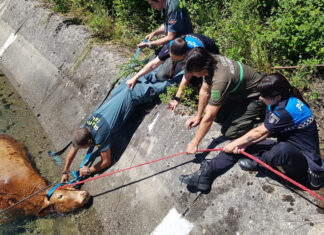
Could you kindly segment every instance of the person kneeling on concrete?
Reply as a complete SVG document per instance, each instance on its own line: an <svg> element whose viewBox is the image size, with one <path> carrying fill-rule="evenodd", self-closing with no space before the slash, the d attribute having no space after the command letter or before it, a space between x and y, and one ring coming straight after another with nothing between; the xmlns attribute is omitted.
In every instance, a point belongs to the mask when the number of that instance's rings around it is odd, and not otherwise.
<svg viewBox="0 0 324 235"><path fill-rule="evenodd" d="M80 176L86 176L108 168L111 164L111 152L110 147L112 139L112 135L121 129L131 114L135 106L144 103L151 102L160 94L165 91L167 86L171 86L175 83L179 83L184 71L180 72L170 79L163 81L158 81L156 77L156 71L152 72L138 79L138 83L132 91L126 84L127 80L125 80L113 90L111 95L107 101L99 108L93 112L91 116L88 118L83 127L75 131L73 135L72 146L67 156L62 174L61 182L67 182L69 169L72 162L80 148L88 148L92 146L97 146L100 153L101 159L98 163L91 167L85 166L79 170Z"/></svg>
<svg viewBox="0 0 324 235"><path fill-rule="evenodd" d="M214 179L228 170L238 161L240 166L243 170L254 171L260 169L260 165L254 161L243 157L245 156L240 154L240 150L244 150L256 156L262 161L274 167L281 166L287 175L295 178L308 175L310 185L314 188L319 188L321 185L321 176L324 170L324 160L321 159L319 151L319 142L316 122L311 111L299 92L295 87L291 86L285 77L279 73L275 73L264 77L257 87L260 93L260 98L267 106L265 120L263 124L251 130L243 136L229 143L224 147L224 151L210 161L212 162L203 161L201 165L200 170L190 175L181 175L180 180L190 186L194 187L198 190L205 191L209 190ZM269 136L277 137L277 142L265 139Z"/></svg>
<svg viewBox="0 0 324 235"><path fill-rule="evenodd" d="M192 49L196 47L206 48L207 51L213 54L218 54L219 50L215 43L215 41L203 35L197 34L188 34L171 41L169 44L165 45L159 53L158 56L148 63L136 74L132 78L128 80L126 84L132 89L136 84L137 79L159 67L159 70L157 76L159 80L164 80L166 76L170 76L170 72L176 74L179 69L182 70L182 63L180 63L185 57L188 52ZM187 77L187 79L181 79L183 84L183 80L187 81L186 85L190 81Z"/></svg>
<svg viewBox="0 0 324 235"><path fill-rule="evenodd" d="M211 127L214 120L222 125L221 133L228 139L234 139L241 136L259 124L264 120L265 110L265 106L258 98L260 93L255 89L263 76L252 68L239 62L233 61L221 55L212 55L203 48L194 48L188 54L185 60L185 77L190 77L194 76L203 78L203 83L199 92L199 101L197 115L188 119L185 125L188 130L198 125L198 129L194 137L187 146L186 152L190 154L196 153L200 142L208 132ZM178 98L182 98L177 93Z"/></svg>

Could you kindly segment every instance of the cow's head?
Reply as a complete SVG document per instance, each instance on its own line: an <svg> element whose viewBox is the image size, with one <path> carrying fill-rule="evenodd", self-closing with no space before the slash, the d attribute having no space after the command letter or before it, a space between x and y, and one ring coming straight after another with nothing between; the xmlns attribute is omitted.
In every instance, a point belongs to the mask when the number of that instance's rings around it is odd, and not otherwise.
<svg viewBox="0 0 324 235"><path fill-rule="evenodd" d="M44 198L44 201L42 206L39 212L39 215L47 214L52 212L61 213L66 213L74 210L83 206L88 202L91 197L89 193L86 191L77 190L72 187L67 187L67 188L55 190L49 199L46 195Z"/></svg>

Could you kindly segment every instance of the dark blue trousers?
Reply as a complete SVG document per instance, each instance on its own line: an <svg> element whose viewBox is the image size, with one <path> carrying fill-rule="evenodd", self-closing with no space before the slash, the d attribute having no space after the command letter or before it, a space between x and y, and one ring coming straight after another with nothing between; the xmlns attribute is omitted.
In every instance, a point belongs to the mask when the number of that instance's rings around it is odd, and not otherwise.
<svg viewBox="0 0 324 235"><path fill-rule="evenodd" d="M306 158L301 151L288 142L283 142L277 143L273 141L269 140L264 140L254 145L250 146L245 151L258 158L262 161L271 166L281 166L285 170L286 174L292 177L296 177L303 176L306 174L308 166ZM232 167L239 159L243 157L248 158L244 155L240 154L232 154L221 152L216 157L211 160L210 165L213 170L215 178L216 177L224 173Z"/></svg>

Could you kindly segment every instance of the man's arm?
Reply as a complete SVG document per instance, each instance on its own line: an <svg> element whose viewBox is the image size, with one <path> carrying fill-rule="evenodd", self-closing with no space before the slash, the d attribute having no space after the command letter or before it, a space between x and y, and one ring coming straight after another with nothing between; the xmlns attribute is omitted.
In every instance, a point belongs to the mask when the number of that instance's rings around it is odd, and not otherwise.
<svg viewBox="0 0 324 235"><path fill-rule="evenodd" d="M208 132L209 131L212 124L215 119L216 116L221 107L221 105L217 106L211 105L207 105L206 110L206 112L202 120L201 121L197 131L194 137L188 145L186 150L187 154L193 154L197 152L198 146L200 142Z"/></svg>
<svg viewBox="0 0 324 235"><path fill-rule="evenodd" d="M78 151L78 149L77 149L72 146L67 156L65 163L64 169L62 175L61 182L67 182L68 178L68 174L70 166L76 155Z"/></svg>
<svg viewBox="0 0 324 235"><path fill-rule="evenodd" d="M155 36L157 36L164 33L164 24L162 24L159 28L154 31L146 36L145 39L150 40Z"/></svg>
<svg viewBox="0 0 324 235"><path fill-rule="evenodd" d="M210 97L211 91L211 86L209 85L204 81L199 92L199 99L197 115L196 116L189 119L186 123L186 127L187 129L191 129L193 127L197 126L200 122L202 118L205 107L206 107Z"/></svg>
<svg viewBox="0 0 324 235"><path fill-rule="evenodd" d="M126 80L126 85L131 88L132 90L135 85L137 80L142 76L152 71L164 62L157 57L155 58L144 66L136 75L127 81Z"/></svg>
<svg viewBox="0 0 324 235"><path fill-rule="evenodd" d="M244 150L247 147L251 145L261 141L265 139L269 136L270 136L271 132L265 128L264 124L261 125L251 130L247 133L241 137L229 143L224 147L224 151L230 153L234 153L239 154L240 150Z"/></svg>
<svg viewBox="0 0 324 235"><path fill-rule="evenodd" d="M89 173L92 174L105 169L109 167L111 164L111 151L109 147L106 151L100 152L101 160L95 165L89 168L89 171L87 166L85 166L81 169L80 170L80 174L81 176L85 176L89 174Z"/></svg>
<svg viewBox="0 0 324 235"><path fill-rule="evenodd" d="M168 43L175 38L176 38L176 33L174 32L167 32L169 33L165 36L159 39L152 41L146 42L142 42L139 44L138 45L139 48L142 48L149 47L149 45L154 46L154 47L164 45Z"/></svg>

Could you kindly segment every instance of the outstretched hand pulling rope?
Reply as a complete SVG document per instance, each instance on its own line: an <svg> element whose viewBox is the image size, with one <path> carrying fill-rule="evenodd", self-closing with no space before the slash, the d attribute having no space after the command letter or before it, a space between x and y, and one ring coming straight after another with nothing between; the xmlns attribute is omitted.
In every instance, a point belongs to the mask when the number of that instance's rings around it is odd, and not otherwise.
<svg viewBox="0 0 324 235"><path fill-rule="evenodd" d="M95 177L94 177L74 183L61 186L60 186L56 189L61 189L70 186L72 186L95 180L104 177L135 168L153 163L171 158L181 155L186 154L186 152L182 152L175 154L171 155L158 159L150 161L140 164L126 168L112 172ZM277 175L288 181L303 190L304 190L315 197L316 197L324 201L324 198L297 182L285 175L278 171L274 169L270 166L252 155L245 152L246 151L240 150L241 154L242 154L253 160L257 162L269 170L273 172ZM198 152L206 152L219 151L223 151L223 149L222 148L218 148L216 149L206 149L196 151Z"/></svg>

